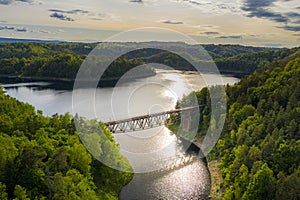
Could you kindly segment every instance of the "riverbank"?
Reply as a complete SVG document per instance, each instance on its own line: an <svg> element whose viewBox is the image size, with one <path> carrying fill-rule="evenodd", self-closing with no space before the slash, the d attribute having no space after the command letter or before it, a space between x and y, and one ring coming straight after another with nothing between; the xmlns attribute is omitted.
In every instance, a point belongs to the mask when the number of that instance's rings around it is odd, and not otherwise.
<svg viewBox="0 0 300 200"><path fill-rule="evenodd" d="M93 80L87 79L77 80L72 78L68 78L48 77L40 77L22 76L18 76L0 75L0 83L4 83L8 84L13 83L34 82L48 82L57 83L61 85L63 84L65 87L68 86L73 86L75 82L76 81L82 85L83 87L87 86L88 87L92 84L90 83L98 82L98 87L113 87L117 84L120 79L120 77L102 78L99 80ZM151 77L156 75L156 74L155 70L150 73L138 76L134 76L130 77L122 78L123 81L129 81L141 79Z"/></svg>
<svg viewBox="0 0 300 200"><path fill-rule="evenodd" d="M217 160L215 160L213 161L208 162L208 168L210 173L211 179L211 187L210 196L211 196L213 200L217 200L221 199L222 195L222 193L220 189L220 183L224 182L220 171L218 167L219 163L219 161Z"/></svg>

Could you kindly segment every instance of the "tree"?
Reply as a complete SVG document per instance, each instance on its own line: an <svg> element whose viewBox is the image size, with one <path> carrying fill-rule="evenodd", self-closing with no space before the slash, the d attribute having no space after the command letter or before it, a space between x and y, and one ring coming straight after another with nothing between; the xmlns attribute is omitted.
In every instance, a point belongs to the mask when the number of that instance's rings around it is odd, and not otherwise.
<svg viewBox="0 0 300 200"><path fill-rule="evenodd" d="M298 168L295 172L288 176L287 177L283 175L282 176L277 182L276 189L277 187L276 194L276 199L280 200L284 197L286 199L292 200L296 200L300 199L300 186L299 188L300 182L300 167L298 167Z"/></svg>
<svg viewBox="0 0 300 200"><path fill-rule="evenodd" d="M8 199L8 195L6 191L6 185L0 182L0 199L3 200L7 200Z"/></svg>
<svg viewBox="0 0 300 200"><path fill-rule="evenodd" d="M30 200L30 198L28 198L26 193L26 189L19 185L16 185L15 187L14 194L16 198L13 199L16 200Z"/></svg>
<svg viewBox="0 0 300 200"><path fill-rule="evenodd" d="M55 174L53 182L53 186L52 186L54 194L53 199L58 199L58 200L62 199L69 200L78 199L83 199L94 200L98 199L94 190L95 189L95 185L91 184L91 182L85 177L76 170L72 169L67 172L65 176L61 173L59 173Z"/></svg>
<svg viewBox="0 0 300 200"><path fill-rule="evenodd" d="M254 199L259 200L270 200L274 198L275 196L274 191L275 193L275 183L276 183L275 179L273 175L273 171L266 165L268 164L263 164L263 165L253 176L250 181L246 191L242 198L242 199L246 200L250 200Z"/></svg>

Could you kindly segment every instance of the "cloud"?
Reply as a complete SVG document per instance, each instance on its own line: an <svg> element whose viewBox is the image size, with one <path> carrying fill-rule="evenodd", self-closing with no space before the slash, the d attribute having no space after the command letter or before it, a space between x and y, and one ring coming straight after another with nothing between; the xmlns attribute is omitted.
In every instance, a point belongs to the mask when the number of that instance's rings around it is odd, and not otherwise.
<svg viewBox="0 0 300 200"><path fill-rule="evenodd" d="M274 6L274 2L277 0L246 0L241 8L243 10L247 12L248 12L247 17L253 17L269 19L269 20L277 22L288 22L289 20L288 18L284 16L280 13L270 11L269 7L270 7Z"/></svg>
<svg viewBox="0 0 300 200"><path fill-rule="evenodd" d="M263 34L250 34L247 36L254 37L275 37L279 35L275 33L265 33Z"/></svg>
<svg viewBox="0 0 300 200"><path fill-rule="evenodd" d="M289 17L290 17L290 18L292 22L292 23L296 24L300 24L300 13L293 12L289 12L285 14Z"/></svg>
<svg viewBox="0 0 300 200"><path fill-rule="evenodd" d="M103 20L103 18L89 18L92 20L99 21Z"/></svg>
<svg viewBox="0 0 300 200"><path fill-rule="evenodd" d="M234 13L240 12L239 4L237 2L227 1L226 0L222 1L217 1L199 0L172 0L178 3L185 3L192 6L197 8L206 13L213 14L223 15L225 12Z"/></svg>
<svg viewBox="0 0 300 200"><path fill-rule="evenodd" d="M243 10L248 11L254 11L260 8L265 8L270 6L274 4L273 3L277 0L246 0L242 8Z"/></svg>
<svg viewBox="0 0 300 200"><path fill-rule="evenodd" d="M0 23L7 23L9 21L4 20L0 20Z"/></svg>
<svg viewBox="0 0 300 200"><path fill-rule="evenodd" d="M67 11L58 9L49 9L48 11L56 13L72 14L88 14L91 12L84 10L80 9L76 9Z"/></svg>
<svg viewBox="0 0 300 200"><path fill-rule="evenodd" d="M185 2L189 2L187 3L193 4L199 6L199 5L203 5L206 3L202 3L194 0L182 0Z"/></svg>
<svg viewBox="0 0 300 200"><path fill-rule="evenodd" d="M300 18L300 13L293 12L289 12L285 14L289 17L296 18Z"/></svg>
<svg viewBox="0 0 300 200"><path fill-rule="evenodd" d="M181 2L185 2L190 4L198 6L211 5L213 4L213 2L205 1L189 0L181 0Z"/></svg>
<svg viewBox="0 0 300 200"><path fill-rule="evenodd" d="M40 29L34 30L30 30L26 27L22 27L8 26L0 26L0 31L12 31L20 33L30 32L32 33L36 33L51 34L51 32L46 30Z"/></svg>
<svg viewBox="0 0 300 200"><path fill-rule="evenodd" d="M109 17L108 15L102 13L94 14L92 13L88 16L92 16L89 18L90 20L101 21Z"/></svg>
<svg viewBox="0 0 300 200"><path fill-rule="evenodd" d="M61 20L68 21L75 21L73 18L69 17L66 15L64 14L73 15L82 15L86 17L90 17L88 19L92 20L96 20L99 21L103 20L108 17L108 15L101 13L94 13L86 10L78 9L69 10L53 9L51 9L47 10L53 13L50 16L50 17L57 18Z"/></svg>
<svg viewBox="0 0 300 200"><path fill-rule="evenodd" d="M170 20L166 20L161 22L162 23L168 24L179 25L184 23L181 21L174 21Z"/></svg>
<svg viewBox="0 0 300 200"><path fill-rule="evenodd" d="M230 36L223 36L217 37L215 38L222 39L241 39L244 37L240 35L232 35Z"/></svg>
<svg viewBox="0 0 300 200"><path fill-rule="evenodd" d="M0 4L3 5L9 5L15 2L21 2L28 3L32 3L35 1L31 0L0 0Z"/></svg>
<svg viewBox="0 0 300 200"><path fill-rule="evenodd" d="M15 30L18 32L27 32L28 31L27 28L23 28L25 27L21 28L16 28Z"/></svg>
<svg viewBox="0 0 300 200"><path fill-rule="evenodd" d="M4 26L0 26L0 30L15 30L15 27Z"/></svg>
<svg viewBox="0 0 300 200"><path fill-rule="evenodd" d="M289 31L299 32L300 30L300 26L294 26L286 25L284 26L280 26L276 27L279 28Z"/></svg>
<svg viewBox="0 0 300 200"><path fill-rule="evenodd" d="M0 31L3 30L11 31L22 32L26 32L29 30L27 28L23 27L19 28L21 27L6 26L0 26Z"/></svg>
<svg viewBox="0 0 300 200"><path fill-rule="evenodd" d="M219 32L207 31L209 32L203 32L203 34L210 35L219 35Z"/></svg>
<svg viewBox="0 0 300 200"><path fill-rule="evenodd" d="M10 0L0 0L0 4L4 5L8 5L12 3L14 1Z"/></svg>
<svg viewBox="0 0 300 200"><path fill-rule="evenodd" d="M289 2L293 0L246 0L242 6L241 8L242 10L247 12L247 17L254 17L266 19L279 23L284 23L284 25L275 27L280 28L289 31L300 31L300 26L299 28L300 20L300 13L296 12L281 12L271 11L275 9L279 10L281 8L276 8L277 5L274 3L279 1L284 2ZM300 10L300 7L295 8Z"/></svg>
<svg viewBox="0 0 300 200"><path fill-rule="evenodd" d="M58 20L69 21L75 21L75 20L65 15L57 13L58 12L55 12L51 14L50 17L60 19Z"/></svg>
<svg viewBox="0 0 300 200"><path fill-rule="evenodd" d="M128 2L135 3L143 3L143 0L131 0Z"/></svg>
<svg viewBox="0 0 300 200"><path fill-rule="evenodd" d="M47 34L51 34L51 32L46 30L38 30L39 33Z"/></svg>
<svg viewBox="0 0 300 200"><path fill-rule="evenodd" d="M269 19L269 20L282 23L285 23L289 21L289 19L281 14L280 13L272 12L269 11L264 9L258 9L254 11L253 11L246 16L251 17L253 17Z"/></svg>
<svg viewBox="0 0 300 200"><path fill-rule="evenodd" d="M207 30L208 31L215 31L213 30L218 29L221 27L211 24L203 24L201 25L191 25L192 28L203 29Z"/></svg>

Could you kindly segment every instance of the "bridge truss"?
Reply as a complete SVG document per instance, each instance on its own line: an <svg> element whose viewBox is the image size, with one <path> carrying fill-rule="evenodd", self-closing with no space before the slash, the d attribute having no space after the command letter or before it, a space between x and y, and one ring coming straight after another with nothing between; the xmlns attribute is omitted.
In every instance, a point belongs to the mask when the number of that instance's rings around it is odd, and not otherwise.
<svg viewBox="0 0 300 200"><path fill-rule="evenodd" d="M193 111L195 111L195 109L199 109L198 105L197 107L190 107L163 112L145 115L127 119L115 121L107 122L105 124L112 133L122 133L136 131L148 129L158 127L164 125L171 115L175 113L187 113Z"/></svg>

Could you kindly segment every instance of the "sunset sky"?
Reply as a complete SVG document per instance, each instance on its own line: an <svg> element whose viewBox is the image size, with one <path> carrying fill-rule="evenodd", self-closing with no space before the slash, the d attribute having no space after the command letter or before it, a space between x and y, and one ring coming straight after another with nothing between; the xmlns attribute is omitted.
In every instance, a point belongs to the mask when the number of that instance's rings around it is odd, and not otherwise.
<svg viewBox="0 0 300 200"><path fill-rule="evenodd" d="M299 0L216 0L212 1L202 0L88 0L81 1L77 0L53 0L49 1L39 0L0 0L0 37L44 39L55 39L71 41L101 41L114 34L127 30L146 27L157 27L166 28L177 31L190 36L200 43L227 43L260 46L291 47L296 46L300 46L300 4Z"/></svg>

